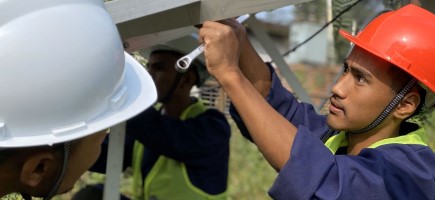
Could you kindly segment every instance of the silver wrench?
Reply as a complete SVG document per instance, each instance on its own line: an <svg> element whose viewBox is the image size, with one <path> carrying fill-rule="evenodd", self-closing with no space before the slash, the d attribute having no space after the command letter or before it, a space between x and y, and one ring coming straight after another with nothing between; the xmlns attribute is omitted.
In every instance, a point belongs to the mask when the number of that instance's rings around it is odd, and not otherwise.
<svg viewBox="0 0 435 200"><path fill-rule="evenodd" d="M175 67L175 68L178 72L183 73L188 70L192 61L198 56L203 53L204 49L204 44L202 44L199 46L190 53L177 60ZM248 19L250 15L249 14L245 14L245 15L240 16L236 19L239 23L243 23L246 19Z"/></svg>

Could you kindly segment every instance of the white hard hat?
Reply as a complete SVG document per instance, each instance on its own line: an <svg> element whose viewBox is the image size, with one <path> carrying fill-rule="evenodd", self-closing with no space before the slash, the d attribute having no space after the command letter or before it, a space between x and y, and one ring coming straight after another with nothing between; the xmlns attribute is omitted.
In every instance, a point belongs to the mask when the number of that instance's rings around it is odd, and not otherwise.
<svg viewBox="0 0 435 200"><path fill-rule="evenodd" d="M50 0L27 1L23 0L2 0L0 4L0 138L0 148L21 147L47 145L64 142L83 137L115 125L136 115L155 102L157 97L156 89L151 78L141 65L128 54L124 53L117 29L101 0L70 0L66 1Z"/></svg>
<svg viewBox="0 0 435 200"><path fill-rule="evenodd" d="M189 53L199 46L197 34L192 34L185 36L165 43L156 45L149 48L143 49L139 51L142 57L148 58L150 54L155 51L172 51L177 52L184 55ZM205 63L205 59L203 53L197 57L193 63L197 67L195 68L198 78L196 84L199 88L210 76L207 70ZM175 64L174 67L175 69Z"/></svg>

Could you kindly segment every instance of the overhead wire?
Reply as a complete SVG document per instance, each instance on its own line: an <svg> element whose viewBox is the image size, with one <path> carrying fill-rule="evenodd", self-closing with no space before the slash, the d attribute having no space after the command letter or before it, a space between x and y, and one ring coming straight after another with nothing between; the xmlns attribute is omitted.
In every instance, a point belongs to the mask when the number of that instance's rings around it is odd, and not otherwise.
<svg viewBox="0 0 435 200"><path fill-rule="evenodd" d="M302 42L297 45L291 49L282 54L283 57L286 56L292 52L296 51L298 48L305 44L312 39L321 32L327 27L334 22L342 15L347 12L356 5L362 1L363 0L358 0L340 12L332 19L326 23L317 31L309 37Z"/></svg>

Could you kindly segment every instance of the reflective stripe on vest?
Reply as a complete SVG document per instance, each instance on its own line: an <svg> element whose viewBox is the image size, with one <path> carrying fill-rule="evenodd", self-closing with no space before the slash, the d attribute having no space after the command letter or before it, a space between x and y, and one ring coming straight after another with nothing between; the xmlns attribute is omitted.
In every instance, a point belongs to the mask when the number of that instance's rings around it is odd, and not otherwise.
<svg viewBox="0 0 435 200"><path fill-rule="evenodd" d="M378 141L366 148L375 148L383 145L390 144L413 144L427 146L427 136L425 132L424 128L420 128L420 129L402 136L395 137L393 138L389 138ZM346 133L342 131L338 134L331 137L325 142L325 146L329 148L334 155L335 153L340 147L344 147L348 145L348 141L346 138Z"/></svg>
<svg viewBox="0 0 435 200"><path fill-rule="evenodd" d="M140 142L136 141L134 145L133 160L132 166L133 168L133 195L136 200L182 200L186 199L193 200L197 199L214 200L226 199L228 193L224 192L216 195L211 195L203 191L195 186L190 182L185 164L162 155L158 159L144 180L142 176L141 171L144 147ZM184 110L180 117L181 121L198 116L207 110L205 105L199 100Z"/></svg>

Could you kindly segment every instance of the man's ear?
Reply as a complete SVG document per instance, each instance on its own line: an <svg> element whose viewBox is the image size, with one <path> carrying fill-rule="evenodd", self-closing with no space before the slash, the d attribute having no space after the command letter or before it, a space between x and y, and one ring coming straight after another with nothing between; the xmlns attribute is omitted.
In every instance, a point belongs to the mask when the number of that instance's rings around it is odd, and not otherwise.
<svg viewBox="0 0 435 200"><path fill-rule="evenodd" d="M419 93L415 90L412 90L412 91L405 95L405 96L401 101L397 107L394 113L394 116L397 118L401 119L405 119L412 115L415 112L419 105L421 100L420 97Z"/></svg>
<svg viewBox="0 0 435 200"><path fill-rule="evenodd" d="M190 70L185 73L183 77L181 83L181 87L185 87L190 91L191 88L195 85L196 77L195 73L192 71Z"/></svg>
<svg viewBox="0 0 435 200"><path fill-rule="evenodd" d="M44 181L52 177L56 172L56 157L52 152L48 151L44 151L42 152L38 152L30 156L24 161L21 173L20 181L25 185L32 188L36 187Z"/></svg>

